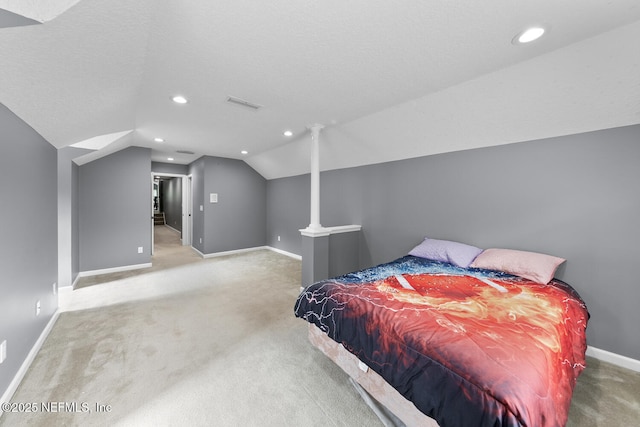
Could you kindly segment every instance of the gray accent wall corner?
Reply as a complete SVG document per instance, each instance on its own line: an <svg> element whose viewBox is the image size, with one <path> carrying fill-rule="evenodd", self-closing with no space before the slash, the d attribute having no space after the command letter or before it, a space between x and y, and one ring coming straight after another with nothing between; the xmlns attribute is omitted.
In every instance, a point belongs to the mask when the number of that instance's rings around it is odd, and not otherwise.
<svg viewBox="0 0 640 427"><path fill-rule="evenodd" d="M281 178L267 181L267 210L266 214L267 232L267 245L294 254L303 255L302 240L300 230L306 228L310 222L310 174ZM321 208L325 200L321 196ZM321 212L320 219L322 223L323 216ZM321 182L321 192L323 187Z"/></svg>
<svg viewBox="0 0 640 427"><path fill-rule="evenodd" d="M58 184L57 192L58 196L58 287L64 287L71 286L79 273L78 222L78 166L71 160L92 151L88 150L70 147L66 147L57 150Z"/></svg>
<svg viewBox="0 0 640 427"><path fill-rule="evenodd" d="M162 205L164 212L166 225L178 231L182 231L182 178L178 177L174 177L169 179L165 179L162 186L161 197L163 201Z"/></svg>
<svg viewBox="0 0 640 427"><path fill-rule="evenodd" d="M159 162L152 162L152 172L158 174L187 175L189 172L189 166L187 165Z"/></svg>
<svg viewBox="0 0 640 427"><path fill-rule="evenodd" d="M264 246L266 235L266 180L245 162L234 159L206 156L191 163L189 171L193 178L193 246L205 255L255 247ZM217 202L211 203L211 194L217 195Z"/></svg>
<svg viewBox="0 0 640 427"><path fill-rule="evenodd" d="M79 224L80 268L82 272L139 265L151 263L151 227L152 223L151 168L151 149L139 147L130 147L83 165L79 169ZM143 247L143 253L137 253L137 247Z"/></svg>
<svg viewBox="0 0 640 427"><path fill-rule="evenodd" d="M0 293L0 342L7 340L7 358L0 367L0 396L6 391L33 347L57 309L57 296L53 291L53 284L57 282L58 257L57 252L57 150L23 121L0 103L0 144L2 151L0 158L0 180L3 184L0 193L3 202L0 211L0 221L3 225L3 235L0 244ZM36 300L41 302L41 313L36 317Z"/></svg>

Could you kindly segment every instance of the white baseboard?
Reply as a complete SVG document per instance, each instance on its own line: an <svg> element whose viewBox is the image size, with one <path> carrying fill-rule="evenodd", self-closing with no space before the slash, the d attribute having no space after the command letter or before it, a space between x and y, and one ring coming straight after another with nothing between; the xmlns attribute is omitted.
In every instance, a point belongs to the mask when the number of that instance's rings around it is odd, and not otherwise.
<svg viewBox="0 0 640 427"><path fill-rule="evenodd" d="M296 254L279 249L268 246L261 246L227 251L205 254L201 252L196 248L192 246L191 248L202 258L212 258L231 255L244 253L261 250L270 250L289 257L299 260L303 259L301 256Z"/></svg>
<svg viewBox="0 0 640 427"><path fill-rule="evenodd" d="M139 264L110 268L95 270L87 271L83 271L78 273L78 277L85 277L111 273L140 269L152 267L152 263L145 263Z"/></svg>
<svg viewBox="0 0 640 427"><path fill-rule="evenodd" d="M71 289L75 289L75 288L77 284L80 279L80 274L78 273L73 281L73 282L70 287ZM61 289L65 287L62 287L58 289Z"/></svg>
<svg viewBox="0 0 640 427"><path fill-rule="evenodd" d="M270 250L283 255L293 258L297 260L302 260L302 256L276 248L268 246L267 248Z"/></svg>
<svg viewBox="0 0 640 427"><path fill-rule="evenodd" d="M197 253L200 257L204 258L204 254L201 252L196 248L192 245L191 248L193 251Z"/></svg>
<svg viewBox="0 0 640 427"><path fill-rule="evenodd" d="M166 227L175 232L179 234L182 234L181 230L179 230L167 224L165 224Z"/></svg>
<svg viewBox="0 0 640 427"><path fill-rule="evenodd" d="M47 324L41 333L39 337L29 352L26 358L23 362L18 371L0 399L1 403L9 402L26 374L31 364L35 358L52 329L57 320L60 312L56 310ZM0 417L3 412L0 408Z"/></svg>
<svg viewBox="0 0 640 427"><path fill-rule="evenodd" d="M245 253L250 252L267 249L267 246L260 246L258 247L244 248L242 249L226 251L219 252L206 254L203 254L199 252L203 258L212 258L231 255Z"/></svg>
<svg viewBox="0 0 640 427"><path fill-rule="evenodd" d="M638 372L640 372L640 360L633 359L625 356L621 355L597 348L588 345L586 353L588 356L593 357L599 360L603 361L628 369Z"/></svg>

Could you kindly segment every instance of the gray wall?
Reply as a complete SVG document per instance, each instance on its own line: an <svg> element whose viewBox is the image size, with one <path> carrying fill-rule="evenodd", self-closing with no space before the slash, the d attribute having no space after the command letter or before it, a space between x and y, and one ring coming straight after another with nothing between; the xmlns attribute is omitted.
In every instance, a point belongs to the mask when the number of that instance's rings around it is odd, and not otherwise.
<svg viewBox="0 0 640 427"><path fill-rule="evenodd" d="M206 254L256 247L265 245L266 227L266 180L244 162L233 159L205 156L191 164L190 172L193 176L193 211L194 221L193 246ZM210 193L218 194L218 203L210 203Z"/></svg>
<svg viewBox="0 0 640 427"><path fill-rule="evenodd" d="M78 196L78 167L71 159L92 151L70 147L66 147L58 150L57 155L58 185L57 189L58 199L58 287L71 286L78 275L79 269L79 258L77 224Z"/></svg>
<svg viewBox="0 0 640 427"><path fill-rule="evenodd" d="M167 225L179 231L182 231L182 178L175 177L170 179L164 179L161 196L163 203L162 203L165 215L165 221Z"/></svg>
<svg viewBox="0 0 640 427"><path fill-rule="evenodd" d="M159 162L152 162L152 172L158 174L164 174L187 175L189 172L189 166L180 164Z"/></svg>
<svg viewBox="0 0 640 427"><path fill-rule="evenodd" d="M0 197L2 201L0 212L0 221L3 225L0 249L0 341L7 340L7 358L0 367L0 396L4 393L57 308L57 297L53 292L53 286L57 279L57 151L31 128L0 103L0 145L3 153L0 157ZM41 301L41 313L36 318L35 309L37 300Z"/></svg>
<svg viewBox="0 0 640 427"><path fill-rule="evenodd" d="M141 264L151 262L150 250L151 240L151 171L150 148L130 147L81 166L79 170L79 188L78 192L79 206L79 235L80 271L90 271ZM143 254L138 254L136 249L143 246Z"/></svg>
<svg viewBox="0 0 640 427"><path fill-rule="evenodd" d="M589 345L640 360L640 340L636 339L640 316L637 306L640 296L635 266L640 255L637 244L640 239L640 198L638 191L640 178L640 125L515 144L458 152L321 173L321 223L326 226L356 223L363 226L361 242L360 263L362 267L392 260L405 254L425 236L461 241L481 247L500 247L536 251L564 257L568 260L559 270L557 276L573 285L585 299L592 315L588 330ZM309 223L309 177L301 176L268 181L268 245L299 254L301 238L296 230ZM276 235L287 236L277 243Z"/></svg>
<svg viewBox="0 0 640 427"><path fill-rule="evenodd" d="M302 256L302 242L299 230L307 227L310 222L310 174L270 180L267 183L267 211L266 215L267 233L267 245ZM322 173L321 190L325 179L327 173ZM324 226L333 225L343 225L347 224L327 224L322 222ZM325 199L321 198L321 207Z"/></svg>

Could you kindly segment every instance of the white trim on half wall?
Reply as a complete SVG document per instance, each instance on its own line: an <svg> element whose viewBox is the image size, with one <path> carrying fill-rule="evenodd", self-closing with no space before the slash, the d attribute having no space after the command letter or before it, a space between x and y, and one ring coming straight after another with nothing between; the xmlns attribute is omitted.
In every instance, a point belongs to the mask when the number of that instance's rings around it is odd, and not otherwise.
<svg viewBox="0 0 640 427"><path fill-rule="evenodd" d="M302 261L302 256L280 249L272 247L269 246L268 249L272 251L289 257L298 260Z"/></svg>

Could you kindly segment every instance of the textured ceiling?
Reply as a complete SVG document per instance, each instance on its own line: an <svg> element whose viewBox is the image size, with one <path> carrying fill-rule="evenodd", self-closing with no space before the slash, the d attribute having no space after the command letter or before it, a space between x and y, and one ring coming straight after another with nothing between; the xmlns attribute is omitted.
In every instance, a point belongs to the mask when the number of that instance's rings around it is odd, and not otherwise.
<svg viewBox="0 0 640 427"><path fill-rule="evenodd" d="M243 159L268 179L308 172L308 125L319 122L326 126L321 135L321 169L332 169L617 126L640 123L640 48L640 3L635 0L544 0L440 1L406 0L399 2L376 0L221 1L83 0L59 0L73 7L41 25L0 27L0 100L57 148L101 140L105 147L77 161L82 163L130 145L151 146L154 160L188 163L203 154ZM510 43L515 34L531 24L543 24L550 29L543 39L522 47ZM259 111L250 111L224 102L229 94L263 106ZM0 2L0 23L15 21L15 11ZM170 97L182 93L190 102L179 106ZM295 134L287 139L281 133L290 128ZM176 150L192 150L194 155L178 154ZM154 137L162 137L166 142L154 143Z"/></svg>

